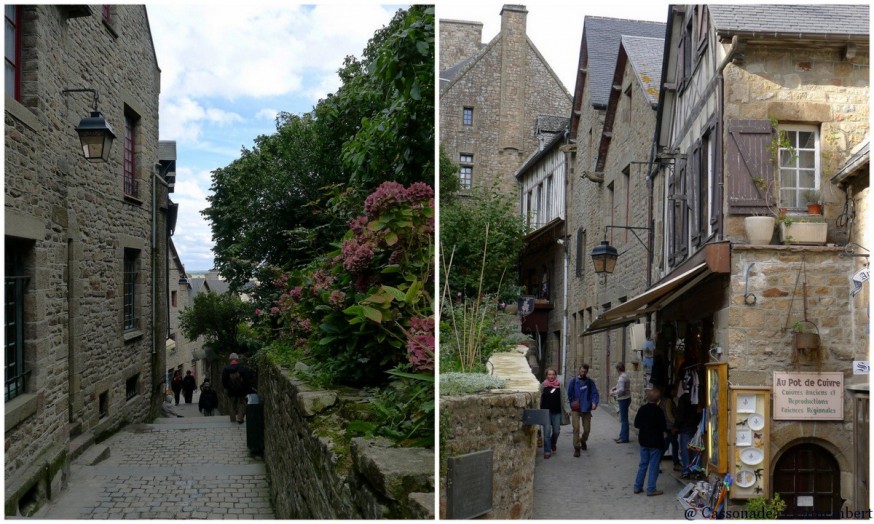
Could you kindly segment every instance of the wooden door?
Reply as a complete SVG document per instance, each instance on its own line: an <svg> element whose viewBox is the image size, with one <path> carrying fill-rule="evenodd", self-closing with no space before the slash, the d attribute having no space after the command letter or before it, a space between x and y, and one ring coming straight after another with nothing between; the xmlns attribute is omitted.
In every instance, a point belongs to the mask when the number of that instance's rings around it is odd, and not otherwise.
<svg viewBox="0 0 874 524"><path fill-rule="evenodd" d="M806 443L795 446L783 454L776 464L774 475L774 492L778 493L788 503L783 518L838 518L843 502L840 496L840 471L836 459L825 449L819 445Z"/></svg>

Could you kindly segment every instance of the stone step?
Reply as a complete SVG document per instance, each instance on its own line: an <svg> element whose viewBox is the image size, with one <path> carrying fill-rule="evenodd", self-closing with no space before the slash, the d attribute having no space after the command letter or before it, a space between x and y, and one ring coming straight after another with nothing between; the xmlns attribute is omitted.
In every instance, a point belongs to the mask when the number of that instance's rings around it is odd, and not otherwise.
<svg viewBox="0 0 874 524"><path fill-rule="evenodd" d="M435 493L410 493L408 500L411 514L411 518L415 519L434 520L435 518Z"/></svg>
<svg viewBox="0 0 874 524"><path fill-rule="evenodd" d="M94 435L90 432L85 432L72 439L69 444L69 460L72 462L81 455L94 444Z"/></svg>
<svg viewBox="0 0 874 524"><path fill-rule="evenodd" d="M110 449L108 445L99 444L91 447L80 456L76 462L77 464L89 466L93 466L110 457Z"/></svg>

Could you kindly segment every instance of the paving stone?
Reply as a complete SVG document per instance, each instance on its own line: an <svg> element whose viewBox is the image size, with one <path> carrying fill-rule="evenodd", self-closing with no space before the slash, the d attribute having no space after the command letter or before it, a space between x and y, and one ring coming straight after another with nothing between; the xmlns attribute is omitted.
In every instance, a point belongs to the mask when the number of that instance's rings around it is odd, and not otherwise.
<svg viewBox="0 0 874 524"><path fill-rule="evenodd" d="M612 406L603 403L593 414L587 450L582 450L579 458L573 458L572 425L561 426L556 453L549 459L542 459L542 449L538 449L535 471L534 519L616 519L629 520L652 519L671 520L684 519L683 509L676 496L686 484L673 475L671 459L666 457L661 463L661 472L657 481L657 489L664 490L664 496L652 497L632 493L640 455L636 429L631 428L631 443L618 445L613 441L619 434L618 416Z"/></svg>
<svg viewBox="0 0 874 524"><path fill-rule="evenodd" d="M244 426L233 424L222 417L202 417L198 412L196 402L178 406L185 418L179 419L160 419L156 424L142 424L126 428L102 443L111 450L108 457L95 465L78 465L72 468L67 488L34 516L41 519L179 519L240 518L275 519L269 502L269 490L263 460L250 456L246 447Z"/></svg>

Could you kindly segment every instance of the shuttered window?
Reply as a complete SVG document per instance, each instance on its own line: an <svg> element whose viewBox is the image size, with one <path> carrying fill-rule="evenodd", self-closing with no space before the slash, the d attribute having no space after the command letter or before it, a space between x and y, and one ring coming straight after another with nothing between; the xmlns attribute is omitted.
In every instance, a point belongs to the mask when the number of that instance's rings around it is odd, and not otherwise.
<svg viewBox="0 0 874 524"><path fill-rule="evenodd" d="M819 141L819 134L817 126L785 125L779 125L779 131L789 147L781 147L779 152L780 160L780 197L781 207L794 208L803 208L808 202L806 192L820 188Z"/></svg>
<svg viewBox="0 0 874 524"><path fill-rule="evenodd" d="M667 237L668 243L668 256L669 264L673 266L685 259L688 254L689 224L689 211L687 192L687 161L681 158L677 163L668 183L668 225L670 232Z"/></svg>
<svg viewBox="0 0 874 524"><path fill-rule="evenodd" d="M727 128L727 137L725 145L725 186L728 193L728 205L729 213L742 215L767 214L775 204L773 196L775 187L774 168L768 148L771 142L772 130L770 120L729 120Z"/></svg>
<svg viewBox="0 0 874 524"><path fill-rule="evenodd" d="M576 276L582 278L584 271L584 263L586 239L586 235L584 229L580 228L577 232L576 245Z"/></svg>

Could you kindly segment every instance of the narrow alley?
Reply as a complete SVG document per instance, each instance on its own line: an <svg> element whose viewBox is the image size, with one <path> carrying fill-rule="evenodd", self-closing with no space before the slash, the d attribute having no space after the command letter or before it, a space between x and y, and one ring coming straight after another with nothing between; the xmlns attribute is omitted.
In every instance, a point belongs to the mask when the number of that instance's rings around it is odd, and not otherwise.
<svg viewBox="0 0 874 524"><path fill-rule="evenodd" d="M72 463L70 481L61 496L45 507L34 518L50 519L273 519L265 464L261 458L251 456L246 443L246 425L233 423L224 415L205 417L198 412L196 394L193 403L175 406L183 418L158 418L154 423L131 425L104 442L95 445ZM105 447L109 447L109 456L93 465L87 465L96 461L95 454Z"/></svg>
<svg viewBox="0 0 874 524"><path fill-rule="evenodd" d="M593 413L590 434L586 450L582 450L579 458L573 458L572 428L570 424L561 427L557 450L549 459L543 459L543 449L538 449L535 473L535 519L684 519L684 510L676 497L685 484L673 470L670 458L664 458L661 463L661 473L658 478L657 488L664 491L664 495L649 497L644 493L633 494L633 485L640 457L636 431L631 420L630 443L617 445L613 440L619 435L619 419L614 406L603 404Z"/></svg>

